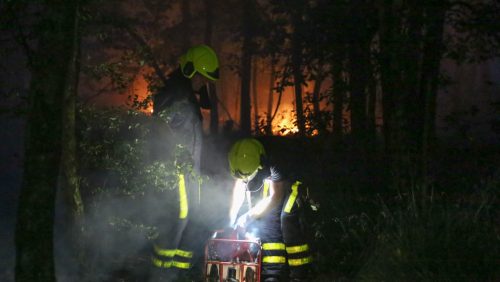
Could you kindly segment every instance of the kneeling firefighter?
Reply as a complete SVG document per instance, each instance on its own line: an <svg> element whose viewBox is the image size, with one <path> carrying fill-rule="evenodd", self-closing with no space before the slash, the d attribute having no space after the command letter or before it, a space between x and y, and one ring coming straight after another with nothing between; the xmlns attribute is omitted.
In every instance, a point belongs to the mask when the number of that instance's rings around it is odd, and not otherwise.
<svg viewBox="0 0 500 282"><path fill-rule="evenodd" d="M170 74L163 87L153 97L153 103L154 115L158 116L160 121L157 132L158 136L154 150L158 156L164 154L168 143L174 147L184 149L188 154L188 162L192 162L192 169L195 175L200 175L200 171L202 136L202 118L199 103L193 90L211 81L218 80L219 66L217 55L208 45L198 45L191 48L181 57L179 68ZM176 214L172 214L172 207L164 206L160 208L159 213L166 215L157 223L159 236L153 243L151 261L154 268L149 281L175 281L176 277L185 277L185 271L191 268L194 252L193 248L197 246L199 239L191 221L193 210L199 203L199 182L189 177L189 171L178 171L177 200L178 206L173 209ZM176 167L184 167L184 164L180 164ZM168 136L161 132L169 132ZM164 156L168 158L172 156Z"/></svg>
<svg viewBox="0 0 500 282"><path fill-rule="evenodd" d="M250 230L255 229L257 237L261 238L263 252L262 263L262 281L268 282L275 281L308 281L308 277L312 260L307 242L306 243L300 218L302 205L301 200L301 182L288 180L274 163L268 158L262 143L253 138L246 138L235 142L229 151L228 158L231 173L236 179L233 191L232 205L230 211L230 224L236 228L246 228ZM248 210L238 217L245 198L248 205ZM289 272L289 280L285 277L287 268ZM255 200L256 205L252 205Z"/></svg>

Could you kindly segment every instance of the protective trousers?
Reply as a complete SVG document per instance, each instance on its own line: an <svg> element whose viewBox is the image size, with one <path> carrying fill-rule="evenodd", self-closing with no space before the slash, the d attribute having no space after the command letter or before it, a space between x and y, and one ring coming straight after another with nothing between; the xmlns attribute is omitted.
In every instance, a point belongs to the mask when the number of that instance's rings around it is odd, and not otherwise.
<svg viewBox="0 0 500 282"><path fill-rule="evenodd" d="M262 242L262 281L302 281L307 281L312 260L301 222L301 214L302 210L300 182L296 181L288 190L281 205L270 211L268 215L258 222L258 234ZM267 195L269 182L264 182L263 196ZM284 277L288 269L289 275L289 280Z"/></svg>
<svg viewBox="0 0 500 282"><path fill-rule="evenodd" d="M282 281L286 268L286 254L281 231L280 214L281 207L270 212L267 216L255 223L258 231L258 235L262 243L262 281Z"/></svg>
<svg viewBox="0 0 500 282"><path fill-rule="evenodd" d="M307 281L310 268L312 262L312 258L310 254L309 245L307 244L306 237L303 231L304 227L301 222L301 218L304 204L301 200L301 193L303 193L300 188L301 183L297 180L291 187L286 196L281 213L281 227L283 239L287 256L287 261L289 269L289 273L290 281Z"/></svg>
<svg viewBox="0 0 500 282"><path fill-rule="evenodd" d="M168 218L169 222L160 223L158 227L159 235L157 239L153 242L151 260L153 268L153 273L150 281L170 281L175 279L179 272L183 272L191 268L191 261L193 257L192 246L192 239L189 235L191 229L188 225L188 221L189 208L187 182L183 174L178 174L178 201L179 205L178 216Z"/></svg>

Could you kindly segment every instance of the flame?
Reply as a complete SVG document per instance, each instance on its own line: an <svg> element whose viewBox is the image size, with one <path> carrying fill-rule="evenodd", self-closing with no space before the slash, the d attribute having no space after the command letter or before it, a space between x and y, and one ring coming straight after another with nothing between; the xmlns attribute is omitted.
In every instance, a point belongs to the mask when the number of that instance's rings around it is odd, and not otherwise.
<svg viewBox="0 0 500 282"><path fill-rule="evenodd" d="M273 124L273 132L274 134L283 136L290 135L297 133L299 131L298 127L294 124L295 120L290 119L292 118L282 118L277 124Z"/></svg>
<svg viewBox="0 0 500 282"><path fill-rule="evenodd" d="M148 70L143 68L136 77L129 90L132 94L133 95L137 95L139 101L142 101L146 99L150 95L148 87L148 82L144 79L144 74L146 74ZM147 107L142 109L141 108L141 112L148 114L153 114L153 107L152 102L149 102Z"/></svg>
<svg viewBox="0 0 500 282"><path fill-rule="evenodd" d="M279 113L275 118L272 123L272 129L273 135L277 135L281 136L292 135L298 132L299 130L296 124L296 117L293 111L293 105L284 105L283 109L281 109Z"/></svg>

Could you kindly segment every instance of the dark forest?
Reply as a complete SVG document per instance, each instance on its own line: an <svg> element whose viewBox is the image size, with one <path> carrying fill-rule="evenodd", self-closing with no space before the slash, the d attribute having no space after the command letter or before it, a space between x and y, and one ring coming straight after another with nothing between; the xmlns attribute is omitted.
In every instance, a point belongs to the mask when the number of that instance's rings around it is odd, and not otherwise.
<svg viewBox="0 0 500 282"><path fill-rule="evenodd" d="M313 266L306 281L500 281L500 20L499 0L305 0L133 0L47 0L33 1L0 1L0 135L1 141L0 188L0 281L217 281L205 277L204 246L215 230L227 228L234 181L227 158L232 144L244 137L254 137L264 145L267 154L290 176L301 181L304 193L303 229L309 243ZM177 219L180 172L196 187L189 224L193 249L192 266L174 279L154 280L151 275L150 250L153 243ZM189 49L202 44L212 47L218 59L218 77L198 86L192 78L192 97L177 98L166 90L177 69L183 71ZM201 122L199 139L175 132L176 117L192 118L186 110L186 100L195 106ZM201 150L190 149L190 142L199 142ZM159 96L174 102L160 103Z"/></svg>

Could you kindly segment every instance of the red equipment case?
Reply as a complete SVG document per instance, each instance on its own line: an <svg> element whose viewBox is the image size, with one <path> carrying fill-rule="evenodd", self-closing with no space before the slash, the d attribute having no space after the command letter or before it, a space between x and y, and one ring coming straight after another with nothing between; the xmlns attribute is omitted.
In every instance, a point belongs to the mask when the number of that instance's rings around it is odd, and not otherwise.
<svg viewBox="0 0 500 282"><path fill-rule="evenodd" d="M205 248L204 281L209 282L259 282L261 274L261 265L262 253L261 244L259 239L238 239L238 232L234 231L228 231L220 230L215 232L211 239L207 242Z"/></svg>

